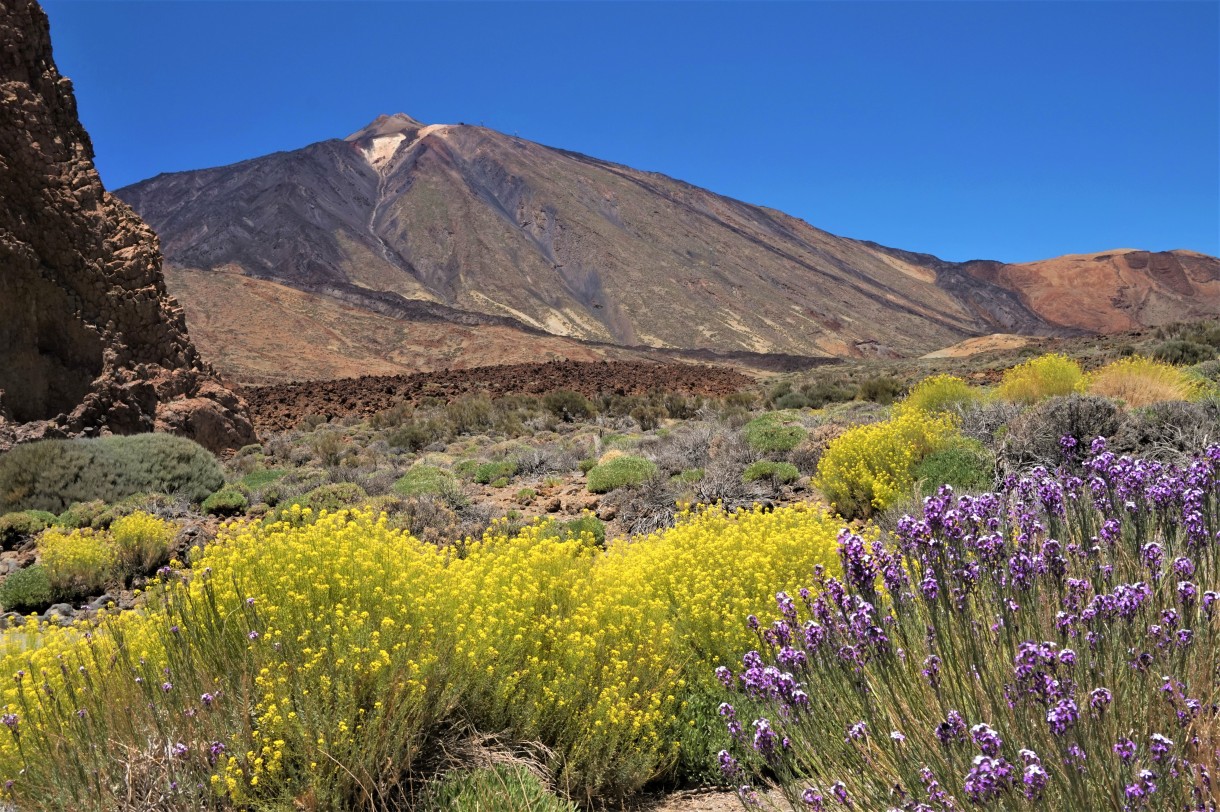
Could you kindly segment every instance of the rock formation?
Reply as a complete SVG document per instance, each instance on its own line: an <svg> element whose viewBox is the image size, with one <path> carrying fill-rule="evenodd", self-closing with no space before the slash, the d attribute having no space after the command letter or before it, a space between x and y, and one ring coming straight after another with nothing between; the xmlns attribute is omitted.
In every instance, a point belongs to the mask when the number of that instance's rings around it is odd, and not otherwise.
<svg viewBox="0 0 1220 812"><path fill-rule="evenodd" d="M188 436L215 451L234 448L255 439L244 401L224 387L190 341L181 309L165 290L158 237L128 206L105 191L94 166L91 140L79 122L70 81L59 74L53 61L47 17L34 0L0 0L0 449L28 439L162 431Z"/></svg>

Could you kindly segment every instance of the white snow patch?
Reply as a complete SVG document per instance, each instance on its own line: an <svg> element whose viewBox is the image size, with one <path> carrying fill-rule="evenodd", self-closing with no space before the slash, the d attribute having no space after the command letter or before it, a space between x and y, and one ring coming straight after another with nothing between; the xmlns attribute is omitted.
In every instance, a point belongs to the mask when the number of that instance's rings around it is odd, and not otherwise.
<svg viewBox="0 0 1220 812"><path fill-rule="evenodd" d="M361 152L370 165L377 169L383 168L395 154L406 137L404 133L396 133L391 135L376 137L371 140L367 146L361 147Z"/></svg>

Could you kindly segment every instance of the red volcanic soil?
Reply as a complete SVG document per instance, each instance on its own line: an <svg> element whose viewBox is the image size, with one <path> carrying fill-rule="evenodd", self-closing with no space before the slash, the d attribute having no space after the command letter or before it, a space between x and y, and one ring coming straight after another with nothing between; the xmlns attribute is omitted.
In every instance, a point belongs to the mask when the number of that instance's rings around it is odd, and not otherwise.
<svg viewBox="0 0 1220 812"><path fill-rule="evenodd" d="M559 390L573 390L591 398L600 394L641 395L656 391L723 397L753 384L751 378L731 368L688 364L658 364L642 362L593 362L559 361L545 363L502 365L391 376L377 376L244 387L240 390L248 404L256 429L260 432L293 429L306 415L322 415L329 419L354 415L363 418L402 402L416 403L425 398L437 398L447 401L478 393L493 397L510 394L540 395Z"/></svg>

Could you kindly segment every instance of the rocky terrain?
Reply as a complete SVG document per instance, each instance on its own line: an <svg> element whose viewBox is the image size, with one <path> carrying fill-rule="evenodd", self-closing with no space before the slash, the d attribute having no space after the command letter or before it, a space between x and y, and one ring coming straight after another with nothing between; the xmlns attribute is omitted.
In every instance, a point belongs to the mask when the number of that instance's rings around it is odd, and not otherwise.
<svg viewBox="0 0 1220 812"><path fill-rule="evenodd" d="M554 362L488 366L462 370L392 376L377 376L248 387L242 389L259 432L293 429L306 416L315 415L328 420L354 416L362 419L398 404L415 404L426 398L448 401L467 395L484 393L494 397L510 394L541 395L566 389L591 397L603 394L630 396L658 392L724 396L751 385L753 380L740 372L723 367L637 362Z"/></svg>
<svg viewBox="0 0 1220 812"><path fill-rule="evenodd" d="M52 58L47 17L33 0L7 0L0 8L0 99L0 279L0 448L28 439L159 430L185 435L214 450L235 448L254 439L242 399L223 386L190 341L181 309L165 289L157 237L129 207L104 190L94 166L92 145L78 118L70 81L59 74Z"/></svg>
<svg viewBox="0 0 1220 812"><path fill-rule="evenodd" d="M986 261L955 263L830 234L780 212L733 200L673 179L467 125L425 125L402 114L382 117L352 135L219 168L161 175L118 191L162 235L173 289L183 300L201 346L225 373L250 382L350 374L334 357L368 358L367 372L421 370L518 360L537 346L544 357L615 358L616 348L700 349L809 357L913 357L990 333L1065 335L1138 327L1220 312L1220 261L1197 254L1123 251L1023 265ZM235 284L273 306L256 323L228 307ZM360 326L331 341L317 333L336 320L337 307ZM317 375L300 369L305 358L318 358ZM236 350L251 333L259 353ZM1090 285L1074 284L1086 272Z"/></svg>

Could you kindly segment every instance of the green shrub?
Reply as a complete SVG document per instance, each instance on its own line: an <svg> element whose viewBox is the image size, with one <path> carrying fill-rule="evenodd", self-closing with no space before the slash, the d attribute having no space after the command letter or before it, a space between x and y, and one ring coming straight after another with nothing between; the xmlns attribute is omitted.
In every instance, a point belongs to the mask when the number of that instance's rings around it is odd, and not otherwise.
<svg viewBox="0 0 1220 812"><path fill-rule="evenodd" d="M586 474L593 468L597 466L598 462L597 458L588 458L578 461L578 467L582 474Z"/></svg>
<svg viewBox="0 0 1220 812"><path fill-rule="evenodd" d="M655 464L645 458L626 455L613 458L590 469L587 475L587 486L589 491L595 493L604 493L624 487L638 484L655 475L657 468Z"/></svg>
<svg viewBox="0 0 1220 812"><path fill-rule="evenodd" d="M249 503L245 494L233 487L226 487L209 496L202 504L201 508L205 514L224 516L232 516L244 513L249 507Z"/></svg>
<svg viewBox="0 0 1220 812"><path fill-rule="evenodd" d="M385 435L386 442L391 446L413 452L417 452L435 442L444 440L446 436L446 429L436 421L428 420L426 421L414 421L406 423Z"/></svg>
<svg viewBox="0 0 1220 812"><path fill-rule="evenodd" d="M783 410L790 409L801 409L810 406L808 399L801 392L789 392L776 399L774 403L775 408Z"/></svg>
<svg viewBox="0 0 1220 812"><path fill-rule="evenodd" d="M116 562L121 572L127 576L150 573L169 560L170 543L174 537L176 529L173 523L141 511L115 520L110 527L111 538L116 552Z"/></svg>
<svg viewBox="0 0 1220 812"><path fill-rule="evenodd" d="M743 474L743 481L752 482L762 480L771 480L782 484L786 484L796 481L800 476L799 471L795 465L787 462L777 462L762 460L753 463L746 468Z"/></svg>
<svg viewBox="0 0 1220 812"><path fill-rule="evenodd" d="M81 529L86 528L105 529L107 522L111 515L105 502L101 500L92 500L94 501L74 503L56 517L54 524L59 527L70 529Z"/></svg>
<svg viewBox="0 0 1220 812"><path fill-rule="evenodd" d="M269 485L284 477L288 472L283 469L259 469L246 474L239 482L240 487L252 491L256 491Z"/></svg>
<svg viewBox="0 0 1220 812"><path fill-rule="evenodd" d="M516 472L517 468L516 463L510 460L502 460L479 464L474 471L474 480L481 484L490 484L503 478L506 484Z"/></svg>
<svg viewBox="0 0 1220 812"><path fill-rule="evenodd" d="M889 405L903 393L905 387L901 381L889 376L878 376L864 380L859 386L857 394L858 399L875 402L884 405Z"/></svg>
<svg viewBox="0 0 1220 812"><path fill-rule="evenodd" d="M60 513L74 503L98 500L113 503L140 492L177 493L197 503L223 485L224 474L216 458L201 446L187 439L163 433L73 440L46 440L19 446L0 456L0 512L34 509Z"/></svg>
<svg viewBox="0 0 1220 812"><path fill-rule="evenodd" d="M491 768L449 773L429 786L424 804L424 812L578 812L575 805L548 792L537 778L524 767L516 765L498 765Z"/></svg>
<svg viewBox="0 0 1220 812"><path fill-rule="evenodd" d="M40 560L46 571L53 595L57 599L69 600L101 592L112 580L117 562L116 550L110 541L103 535L88 529L76 530L66 533L52 529L43 533L38 540L38 551Z"/></svg>
<svg viewBox="0 0 1220 812"><path fill-rule="evenodd" d="M853 400L856 395L856 390L832 381L822 380L803 386L801 391L809 408L820 409L828 404Z"/></svg>
<svg viewBox="0 0 1220 812"><path fill-rule="evenodd" d="M403 496L413 496L423 494L442 494L457 487L456 481L451 473L439 467L425 464L416 464L394 483L393 490Z"/></svg>
<svg viewBox="0 0 1220 812"><path fill-rule="evenodd" d="M1048 397L1068 395L1082 390L1084 383L1083 371L1077 362L1061 354L1045 354L1008 369L1003 375L997 391L1002 399L1021 404L1033 404Z"/></svg>
<svg viewBox="0 0 1220 812"><path fill-rule="evenodd" d="M453 435L473 434L487 431L495 426L496 418L494 406L488 398L483 396L471 396L461 398L445 406L445 416Z"/></svg>
<svg viewBox="0 0 1220 812"><path fill-rule="evenodd" d="M453 473L462 480L473 480L478 469L481 464L478 460L472 459L465 459L456 463L453 467Z"/></svg>
<svg viewBox="0 0 1220 812"><path fill-rule="evenodd" d="M979 394L962 379L951 375L943 374L927 378L919 382L896 408L911 409L930 414L956 411L958 407L969 405L979 401Z"/></svg>
<svg viewBox="0 0 1220 812"><path fill-rule="evenodd" d="M1215 347L1207 344L1201 344L1185 340L1175 339L1163 342L1155 347L1152 354L1157 359L1175 365L1191 365L1207 361L1216 357L1217 351Z"/></svg>
<svg viewBox="0 0 1220 812"><path fill-rule="evenodd" d="M691 468L674 475L671 479L676 482L684 484L693 484L702 481L705 477L705 470L702 468Z"/></svg>
<svg viewBox="0 0 1220 812"><path fill-rule="evenodd" d="M784 425L779 415L773 414L765 414L747 423L743 429L746 440L750 447L761 453L785 453L800 445L807 435L806 429L796 425Z"/></svg>
<svg viewBox="0 0 1220 812"><path fill-rule="evenodd" d="M995 461L982 444L975 440L959 439L941 450L932 452L915 467L913 476L921 485L921 491L926 496L934 494L943 485L951 485L955 490L979 492L992 489L995 484L994 475Z"/></svg>
<svg viewBox="0 0 1220 812"><path fill-rule="evenodd" d="M533 501L537 497L537 492L535 489L526 487L519 490L514 497L515 501L522 504L527 504Z"/></svg>
<svg viewBox="0 0 1220 812"><path fill-rule="evenodd" d="M580 393L568 390L557 390L545 395L543 399L543 406L557 418L566 422L590 418L595 412L593 404Z"/></svg>
<svg viewBox="0 0 1220 812"><path fill-rule="evenodd" d="M55 515L41 511L23 511L6 514L0 517L0 549L10 549L25 539L37 534L55 521Z"/></svg>
<svg viewBox="0 0 1220 812"><path fill-rule="evenodd" d="M35 564L8 574L0 584L0 606L3 610L25 613L41 610L51 603L53 598L51 583L45 567L39 564Z"/></svg>
<svg viewBox="0 0 1220 812"><path fill-rule="evenodd" d="M358 484L345 482L322 485L313 489L297 502L303 507L310 507L315 513L324 510L332 513L343 509L353 507L361 503L368 498L367 492Z"/></svg>

